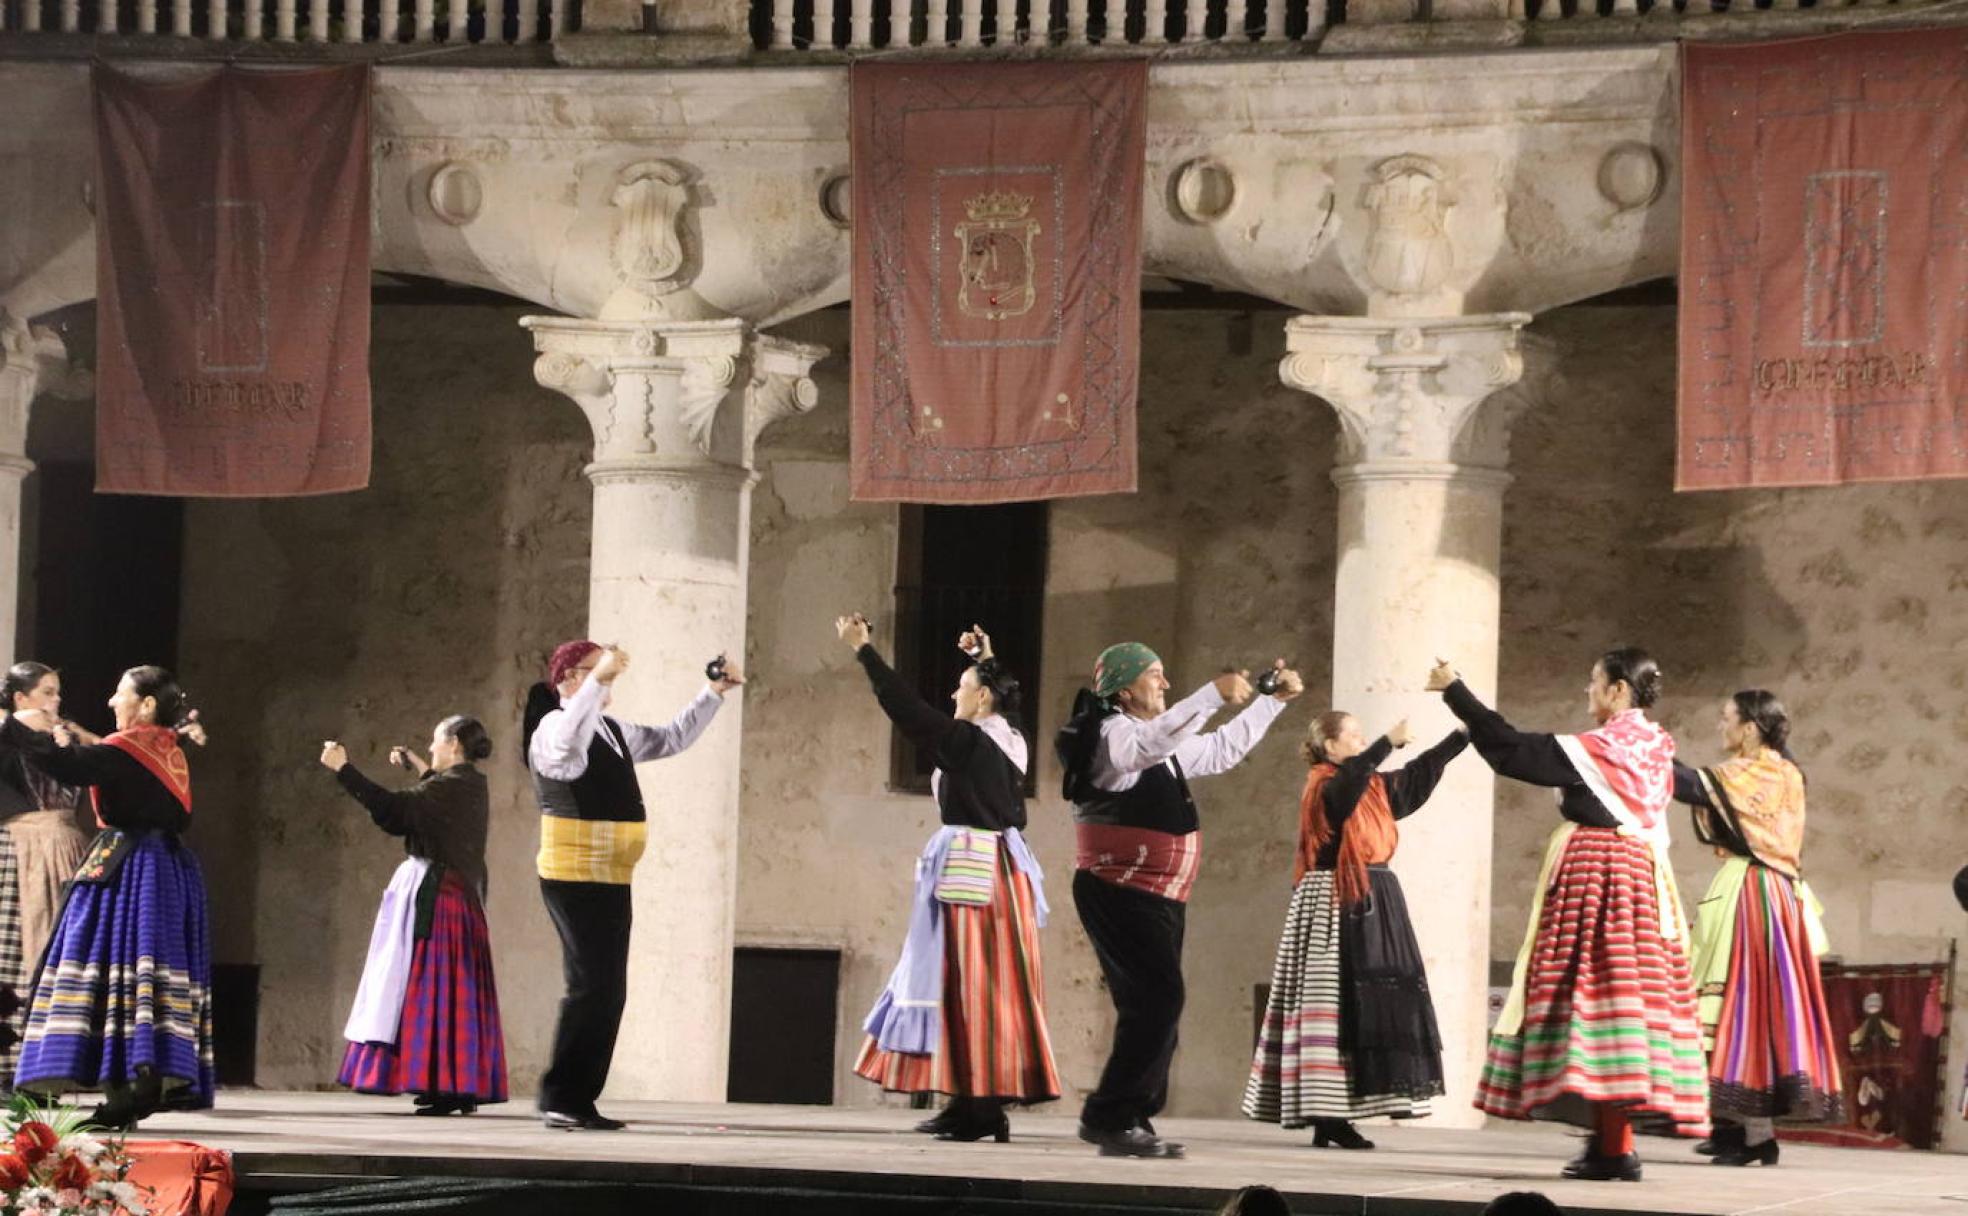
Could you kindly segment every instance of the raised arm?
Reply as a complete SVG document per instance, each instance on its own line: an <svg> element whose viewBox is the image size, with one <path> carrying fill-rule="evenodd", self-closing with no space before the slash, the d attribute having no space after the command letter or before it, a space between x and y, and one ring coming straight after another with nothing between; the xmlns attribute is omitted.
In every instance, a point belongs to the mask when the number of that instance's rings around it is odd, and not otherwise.
<svg viewBox="0 0 1968 1216"><path fill-rule="evenodd" d="M1336 773L1324 786L1321 795L1328 822L1335 834L1351 815L1365 792L1374 773L1392 752L1394 744L1385 736L1381 736L1363 751L1338 764Z"/></svg>
<svg viewBox="0 0 1968 1216"><path fill-rule="evenodd" d="M870 644L863 644L855 651L855 657L865 671L883 711L904 735L920 747L936 749L957 726L956 718L933 707L903 681Z"/></svg>
<svg viewBox="0 0 1968 1216"><path fill-rule="evenodd" d="M1396 819L1404 818L1419 809L1432 794L1448 764L1468 746L1469 737L1465 732L1459 730L1451 732L1439 742L1386 778L1390 802Z"/></svg>
<svg viewBox="0 0 1968 1216"><path fill-rule="evenodd" d="M1195 736L1226 700L1213 682L1201 687L1184 699L1152 719L1142 719L1119 713L1102 723L1096 772L1104 769L1117 775L1142 772L1174 756L1181 745Z"/></svg>
<svg viewBox="0 0 1968 1216"><path fill-rule="evenodd" d="M1483 704L1459 678L1443 690L1444 701L1468 728L1470 741L1488 765L1500 775L1534 785L1549 787L1563 787L1577 784L1581 779L1558 743L1556 735L1518 731L1496 711Z"/></svg>
<svg viewBox="0 0 1968 1216"><path fill-rule="evenodd" d="M547 778L560 781L575 781L585 774L589 748L600 725L604 687L591 673L580 686L557 710L550 711L539 723L529 747L529 760L534 771Z"/></svg>
<svg viewBox="0 0 1968 1216"><path fill-rule="evenodd" d="M633 761L639 762L672 756L688 748L700 737L717 713L723 702L721 695L708 684L668 723L656 727L618 720Z"/></svg>
<svg viewBox="0 0 1968 1216"><path fill-rule="evenodd" d="M427 786L423 783L401 790L391 790L367 778L351 762L336 769L335 776L341 787L366 809L377 826L390 835L401 836L409 834L414 829L416 808L422 800Z"/></svg>
<svg viewBox="0 0 1968 1216"><path fill-rule="evenodd" d="M1232 720L1209 734L1189 737L1178 744L1175 755L1185 774L1194 777L1212 776L1227 771L1240 763L1264 736L1271 725L1284 710L1286 702L1275 695L1259 695Z"/></svg>

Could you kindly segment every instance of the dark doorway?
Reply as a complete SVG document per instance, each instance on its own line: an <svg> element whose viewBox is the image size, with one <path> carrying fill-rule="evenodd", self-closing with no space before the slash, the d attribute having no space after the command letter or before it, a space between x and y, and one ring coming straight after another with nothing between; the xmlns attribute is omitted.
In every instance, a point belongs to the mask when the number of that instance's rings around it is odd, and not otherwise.
<svg viewBox="0 0 1968 1216"><path fill-rule="evenodd" d="M1040 686L1048 527L1047 503L1031 502L989 506L902 506L899 515L894 669L930 704L949 710L951 694L970 661L955 647L958 634L981 623L991 635L998 655L1025 689L1023 714L1015 723L1035 755L1042 735L1036 691ZM895 730L891 736L891 786L900 792L928 793L935 759ZM1026 773L1026 795L1036 793L1036 763Z"/></svg>
<svg viewBox="0 0 1968 1216"><path fill-rule="evenodd" d="M727 1092L728 1102L833 1104L840 953L833 949L746 948L734 951L733 1001Z"/></svg>
<svg viewBox="0 0 1968 1216"><path fill-rule="evenodd" d="M181 499L95 494L93 465L66 461L40 463L34 475L39 487L33 578L35 598L31 657L57 667L62 673L64 715L100 734L108 734L114 726L106 703L124 669L149 662L176 668L182 560L183 503Z"/></svg>

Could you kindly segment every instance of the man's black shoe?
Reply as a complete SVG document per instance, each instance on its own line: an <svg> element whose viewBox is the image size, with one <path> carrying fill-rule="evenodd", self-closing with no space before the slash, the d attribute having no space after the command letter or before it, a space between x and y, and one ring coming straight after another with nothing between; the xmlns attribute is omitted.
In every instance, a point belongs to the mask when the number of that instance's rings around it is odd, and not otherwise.
<svg viewBox="0 0 1968 1216"><path fill-rule="evenodd" d="M1180 1158L1183 1154L1183 1146L1179 1143L1165 1140L1139 1127L1117 1130L1098 1129L1081 1122L1078 1131L1079 1138L1099 1147L1100 1155L1151 1158Z"/></svg>
<svg viewBox="0 0 1968 1216"><path fill-rule="evenodd" d="M541 1111L540 1118L548 1129L564 1130L615 1131L623 1128L627 1125L622 1121L603 1116L598 1113L584 1114L554 1111Z"/></svg>

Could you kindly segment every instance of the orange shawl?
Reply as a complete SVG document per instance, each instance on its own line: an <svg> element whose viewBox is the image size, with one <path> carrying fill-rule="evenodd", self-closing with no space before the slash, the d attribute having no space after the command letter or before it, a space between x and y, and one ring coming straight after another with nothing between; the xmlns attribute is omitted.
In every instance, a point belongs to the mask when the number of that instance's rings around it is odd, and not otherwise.
<svg viewBox="0 0 1968 1216"><path fill-rule="evenodd" d="M1335 884L1340 905L1345 908L1365 901L1369 893L1368 866L1390 861L1398 844L1398 830L1382 775L1375 772L1344 827L1335 868ZM1312 766L1301 797L1299 842L1294 881L1302 880L1306 873L1316 868L1319 854L1334 834L1323 803L1324 786L1339 772L1337 766L1327 762Z"/></svg>
<svg viewBox="0 0 1968 1216"><path fill-rule="evenodd" d="M1766 748L1753 758L1733 758L1700 771L1700 778L1714 809L1696 806L1694 816L1698 838L1724 852L1736 852L1735 841L1747 846L1751 858L1794 879L1800 874L1805 818L1805 786L1801 769L1774 750Z"/></svg>

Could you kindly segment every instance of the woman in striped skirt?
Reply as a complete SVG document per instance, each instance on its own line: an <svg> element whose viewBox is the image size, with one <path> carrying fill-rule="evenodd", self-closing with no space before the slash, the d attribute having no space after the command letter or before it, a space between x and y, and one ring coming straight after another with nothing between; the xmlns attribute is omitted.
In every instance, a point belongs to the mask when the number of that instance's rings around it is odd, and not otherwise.
<svg viewBox="0 0 1968 1216"><path fill-rule="evenodd" d="M1675 763L1675 799L1692 805L1696 835L1725 860L1699 906L1692 958L1704 1041L1709 1050L1709 1096L1716 1134L1705 1146L1719 1165L1777 1164L1774 1122L1838 1122L1842 1117L1842 1086L1816 957L1824 951L1824 936L1813 897L1801 878L1800 861L1805 821L1805 780L1786 749L1789 721L1777 697L1765 690L1743 690L1724 702L1718 726L1731 758L1700 771Z"/></svg>
<svg viewBox="0 0 1968 1216"><path fill-rule="evenodd" d="M392 748L390 761L418 772L419 783L404 790L387 790L356 770L340 743L325 743L320 759L384 832L404 838L407 856L384 894L355 1003L343 1032L348 1044L337 1082L360 1092L389 1095L412 1093L419 1116L470 1115L482 1104L505 1102L508 1092L502 1028L483 899L487 883L485 855L489 818L487 778L474 766L493 752L486 730L474 717L450 716L434 728L428 765L408 747Z"/></svg>
<svg viewBox="0 0 1968 1216"><path fill-rule="evenodd" d="M1276 958L1270 994L1242 1106L1252 1119L1314 1129L1314 1147L1372 1149L1350 1120L1378 1116L1409 1118L1427 1115L1429 1099L1443 1092L1441 1042L1420 954L1398 880L1388 866L1399 841L1397 822L1425 804L1447 765L1467 746L1467 735L1458 730L1396 772L1376 772L1394 749L1406 747L1412 737L1405 719L1370 745L1353 715L1333 710L1316 718L1300 750L1311 767L1301 797L1294 890Z"/></svg>
<svg viewBox="0 0 1968 1216"><path fill-rule="evenodd" d="M15 1082L17 1088L46 1095L93 1088L107 1095L91 1117L100 1126L127 1129L161 1106L201 1108L212 1105L214 1081L208 904L199 863L181 839L191 816L191 784L178 730L201 740L172 674L157 666L143 666L125 672L109 702L118 729L99 744L73 746L59 723L44 715L14 714L0 731L44 773L68 785L90 787L98 817L105 826L71 880L33 989Z"/></svg>
<svg viewBox="0 0 1968 1216"><path fill-rule="evenodd" d="M1009 1139L1006 1103L1029 1104L1057 1099L1060 1088L1046 1021L1038 931L1047 916L1040 871L1022 837L1027 744L1007 718L1017 711L1018 683L992 654L988 636L977 626L958 642L973 659L953 695L955 717L933 708L904 683L871 646L869 622L857 614L837 619L837 630L854 650L884 711L906 736L936 757L932 788L942 824L917 861L909 930L900 962L863 1025L868 1034L854 1071L890 1092L951 1095L949 1106L917 1129L951 1140Z"/></svg>
<svg viewBox="0 0 1968 1216"><path fill-rule="evenodd" d="M1667 812L1672 795L1674 740L1643 713L1660 695L1660 669L1642 649L1610 650L1594 664L1585 694L1598 728L1579 736L1520 732L1474 696L1445 662L1436 666L1428 683L1468 727L1473 747L1498 774L1557 791L1564 821L1547 846L1525 942L1516 962L1511 993L1493 1031L1475 1105L1498 1117L1565 1121L1593 1131L1587 1148L1561 1171L1570 1178L1639 1180L1642 1170L1631 1140L1634 1128L1696 1138L1707 1134L1706 1079L1686 945L1687 932L1667 855Z"/></svg>

